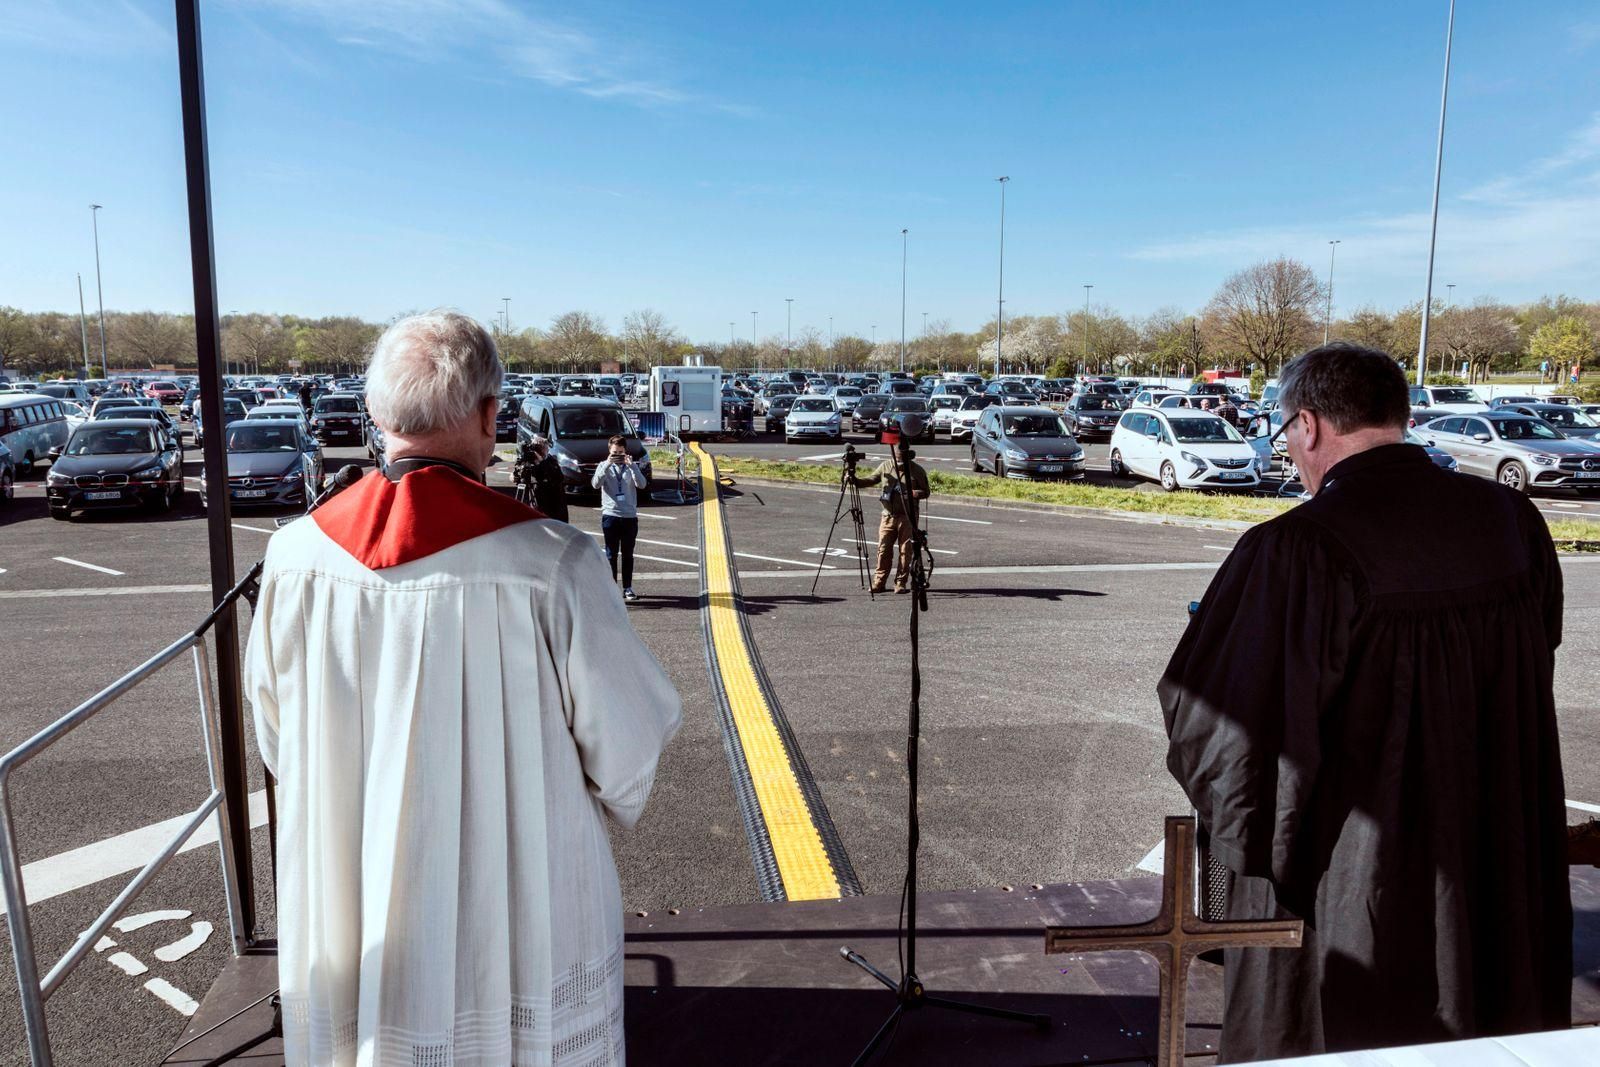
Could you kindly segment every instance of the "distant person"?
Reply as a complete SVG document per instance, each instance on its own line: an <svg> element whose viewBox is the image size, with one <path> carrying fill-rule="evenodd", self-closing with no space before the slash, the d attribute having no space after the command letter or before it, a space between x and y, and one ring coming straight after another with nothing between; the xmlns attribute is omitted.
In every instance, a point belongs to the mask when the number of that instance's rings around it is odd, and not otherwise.
<svg viewBox="0 0 1600 1067"><path fill-rule="evenodd" d="M917 502L930 497L929 483L925 469L915 462L916 453L908 448L906 452L907 468L904 474L912 499L909 511L900 491L900 473L894 456L889 457L869 476L856 476L853 480L857 487L869 487L884 484L879 500L883 507L878 534L877 559L871 589L873 593L885 592L892 567L895 578L895 593L902 594L910 592L909 581L914 544L913 535L917 520Z"/></svg>
<svg viewBox="0 0 1600 1067"><path fill-rule="evenodd" d="M1422 446L1403 443L1409 415L1407 380L1393 359L1379 351L1336 342L1306 353L1284 368L1280 394L1288 451L1312 499L1244 534L1205 594L1158 687L1169 738L1168 768L1187 793L1229 878L1229 919L1301 918L1306 922L1302 949L1227 949L1220 1062L1239 1062L1569 1027L1573 946L1563 782L1552 678L1562 624L1562 574L1545 520L1524 494L1435 468Z"/></svg>
<svg viewBox="0 0 1600 1067"><path fill-rule="evenodd" d="M313 409L313 391L310 382L303 382L299 385L298 392L299 403L307 414L309 416Z"/></svg>
<svg viewBox="0 0 1600 1067"><path fill-rule="evenodd" d="M1237 427L1240 417L1239 409L1230 396L1224 396L1219 400L1213 412L1226 421L1229 425Z"/></svg>
<svg viewBox="0 0 1600 1067"><path fill-rule="evenodd" d="M620 1064L624 1062L622 905L607 825L634 826L650 793L659 754L680 723L680 702L666 675L632 628L590 537L486 487L481 479L493 451L502 366L482 325L456 312L433 312L396 322L379 340L370 365L367 397L372 417L386 434L390 463L271 537L247 654L246 683L263 760L278 780L277 915L285 1059L296 1065Z"/></svg>
<svg viewBox="0 0 1600 1067"><path fill-rule="evenodd" d="M528 494L534 506L548 517L564 522L569 521L564 472L551 450L550 441L541 435L534 435L522 451L518 474L519 481L530 490Z"/></svg>
<svg viewBox="0 0 1600 1067"><path fill-rule="evenodd" d="M601 522L607 558L610 564L613 582L617 581L620 564L624 600L631 603L639 599L632 586L634 563L634 551L638 533L637 492L648 484L643 473L627 451L627 439L619 434L610 438L607 459L598 465L592 479L592 485L601 492Z"/></svg>

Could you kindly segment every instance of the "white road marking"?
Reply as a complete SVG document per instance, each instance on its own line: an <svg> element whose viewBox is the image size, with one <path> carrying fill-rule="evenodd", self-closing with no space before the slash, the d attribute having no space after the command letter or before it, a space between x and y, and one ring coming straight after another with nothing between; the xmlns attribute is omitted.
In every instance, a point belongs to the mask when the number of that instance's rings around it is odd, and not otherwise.
<svg viewBox="0 0 1600 1067"><path fill-rule="evenodd" d="M851 543L867 545L876 545L877 541L855 539L853 538L842 538L841 540ZM929 551L938 554L945 554L952 555L959 554L957 550L953 550L933 548L930 546Z"/></svg>
<svg viewBox="0 0 1600 1067"><path fill-rule="evenodd" d="M105 958L107 962L121 970L129 976L137 976L147 973L148 969L141 961L126 952L118 951Z"/></svg>
<svg viewBox="0 0 1600 1067"><path fill-rule="evenodd" d="M842 452L837 453L832 453L798 457L798 461L824 461L841 458L847 453Z"/></svg>
<svg viewBox="0 0 1600 1067"><path fill-rule="evenodd" d="M102 936L94 947L94 951L101 952L108 948L115 947L118 943L106 936Z"/></svg>
<svg viewBox="0 0 1600 1067"><path fill-rule="evenodd" d="M154 957L164 962L174 962L185 957L203 945L213 931L213 925L209 921L200 920L191 924L191 932L183 938L154 950Z"/></svg>
<svg viewBox="0 0 1600 1067"><path fill-rule="evenodd" d="M679 560L636 553L634 558L672 564L683 567L698 569L700 565L696 562Z"/></svg>
<svg viewBox="0 0 1600 1067"><path fill-rule="evenodd" d="M1159 874L1164 873L1164 856L1165 842L1161 841L1154 845L1136 865L1136 869Z"/></svg>
<svg viewBox="0 0 1600 1067"><path fill-rule="evenodd" d="M1584 505L1575 503L1551 502L1551 506L1559 508L1572 509L1581 509Z"/></svg>
<svg viewBox="0 0 1600 1067"><path fill-rule="evenodd" d="M125 933L134 931L159 922L181 920L189 918L193 912L188 910L170 909L146 912L124 917L114 922L113 927Z"/></svg>
<svg viewBox="0 0 1600 1067"><path fill-rule="evenodd" d="M661 515L640 511L638 518L666 521L677 521L678 516Z"/></svg>
<svg viewBox="0 0 1600 1067"><path fill-rule="evenodd" d="M271 535L276 532L276 529L265 529L235 522L231 524L233 528L255 532Z"/></svg>
<svg viewBox="0 0 1600 1067"><path fill-rule="evenodd" d="M1221 551L1232 551L1232 549L1226 546L1222 546L1206 544L1202 546L1203 548Z"/></svg>
<svg viewBox="0 0 1600 1067"><path fill-rule="evenodd" d="M210 585L188 585L88 588L10 590L0 591L0 599L14 599L109 596L148 594L189 593L210 592Z"/></svg>
<svg viewBox="0 0 1600 1067"><path fill-rule="evenodd" d="M743 552L735 552L734 555L738 557L790 564L809 568L812 565L810 561L798 561ZM833 569L830 565L822 564L823 569Z"/></svg>
<svg viewBox="0 0 1600 1067"><path fill-rule="evenodd" d="M698 554L699 550L698 546L641 538L637 538L638 542L648 544L681 549L691 551Z"/></svg>
<svg viewBox="0 0 1600 1067"><path fill-rule="evenodd" d="M1569 799L1565 801L1565 805L1569 808L1595 814L1600 814L1600 805L1593 804L1575 801Z"/></svg>
<svg viewBox="0 0 1600 1067"><path fill-rule="evenodd" d="M993 525L993 521L971 519L939 515L928 515L927 518L945 521L953 521L962 523L986 525Z"/></svg>
<svg viewBox="0 0 1600 1067"><path fill-rule="evenodd" d="M22 869L29 903L39 903L115 876L138 870L162 849L190 817L187 813L27 864ZM183 853L215 844L218 839L217 824L214 818L202 824L179 851ZM249 796L250 822L252 829L266 825L265 791L256 791ZM180 912L179 917L187 918L190 912ZM0 901L0 914L4 914L4 904Z"/></svg>
<svg viewBox="0 0 1600 1067"><path fill-rule="evenodd" d="M849 554L846 550L838 548L825 548L821 546L801 550L806 554L815 555L821 555L825 553L830 557L844 556Z"/></svg>
<svg viewBox="0 0 1600 1067"><path fill-rule="evenodd" d="M65 557L52 557L56 561L115 576L124 576L124 572L101 566Z"/></svg>
<svg viewBox="0 0 1600 1067"><path fill-rule="evenodd" d="M155 978L144 983L144 988L166 1003L184 1016L193 1016L198 1009L198 1005L192 998L163 979Z"/></svg>

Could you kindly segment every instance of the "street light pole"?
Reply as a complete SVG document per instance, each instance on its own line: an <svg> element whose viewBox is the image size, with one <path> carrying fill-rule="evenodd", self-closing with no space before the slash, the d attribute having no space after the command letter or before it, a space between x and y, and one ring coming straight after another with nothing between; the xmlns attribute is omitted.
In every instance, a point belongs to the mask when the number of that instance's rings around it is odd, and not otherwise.
<svg viewBox="0 0 1600 1067"><path fill-rule="evenodd" d="M509 333L509 303L511 298L506 297L502 299L504 306L504 315L503 332Z"/></svg>
<svg viewBox="0 0 1600 1067"><path fill-rule="evenodd" d="M1084 330L1084 357L1085 373L1087 373L1089 360L1088 331L1090 311L1090 290L1094 288L1092 284L1085 284L1085 307Z"/></svg>
<svg viewBox="0 0 1600 1067"><path fill-rule="evenodd" d="M84 378L87 382L89 378L89 357L82 280L80 271L77 275L78 294L80 301L80 330L82 343Z"/></svg>
<svg viewBox="0 0 1600 1067"><path fill-rule="evenodd" d="M759 345L757 327L757 311L752 311L752 344L756 351L757 367L758 372L762 371L760 349Z"/></svg>
<svg viewBox="0 0 1600 1067"><path fill-rule="evenodd" d="M102 380L108 379L103 296L103 288L101 282L101 269L98 242L97 213L103 207L98 204L91 204L91 211L94 239L96 264L97 296L99 307L99 327L102 368Z"/></svg>
<svg viewBox="0 0 1600 1067"><path fill-rule="evenodd" d="M730 332L730 350L735 343L735 323L731 321L729 322Z"/></svg>
<svg viewBox="0 0 1600 1067"><path fill-rule="evenodd" d="M1450 0L1447 28L1447 36L1436 152L1435 178L1433 187L1432 214L1428 266L1417 361L1417 384L1421 387L1425 383L1427 347L1431 314L1431 302L1436 246L1438 213L1447 104L1455 0Z"/></svg>
<svg viewBox="0 0 1600 1067"><path fill-rule="evenodd" d="M786 298L787 309L786 314L786 353L790 353L792 349L792 310L793 298ZM792 359L792 355L788 358Z"/></svg>
<svg viewBox="0 0 1600 1067"><path fill-rule="evenodd" d="M997 332L995 366L995 375L1000 375L1003 337L1003 304L1004 232L1006 187L1009 181L1009 176L1002 176L996 179L1001 189L999 247L999 261L997 307Z"/></svg>
<svg viewBox="0 0 1600 1067"><path fill-rule="evenodd" d="M902 228L902 327L900 351L900 369L903 374L906 368L906 294L908 229Z"/></svg>
<svg viewBox="0 0 1600 1067"><path fill-rule="evenodd" d="M1328 290L1325 318L1324 345L1328 343L1331 324L1331 310L1333 295L1334 262L1336 251L1336 247L1340 240L1330 240L1330 264Z"/></svg>

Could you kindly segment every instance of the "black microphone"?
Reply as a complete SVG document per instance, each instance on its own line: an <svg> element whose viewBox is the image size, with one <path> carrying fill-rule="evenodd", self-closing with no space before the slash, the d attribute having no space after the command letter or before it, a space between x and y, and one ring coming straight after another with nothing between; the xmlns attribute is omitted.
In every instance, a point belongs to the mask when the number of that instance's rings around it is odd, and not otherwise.
<svg viewBox="0 0 1600 1067"><path fill-rule="evenodd" d="M353 485L363 477L364 469L355 464L347 464L336 473L328 486L307 509L306 515L315 510L341 491Z"/></svg>

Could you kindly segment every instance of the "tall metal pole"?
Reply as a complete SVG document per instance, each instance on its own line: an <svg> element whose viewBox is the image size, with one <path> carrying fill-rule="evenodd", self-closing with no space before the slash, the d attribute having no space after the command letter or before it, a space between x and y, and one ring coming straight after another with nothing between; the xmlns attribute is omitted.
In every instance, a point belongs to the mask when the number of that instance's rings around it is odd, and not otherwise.
<svg viewBox="0 0 1600 1067"><path fill-rule="evenodd" d="M997 332L995 366L996 377L1001 373L1001 364L1003 333L1003 306L1004 232L1006 187L1009 181L1009 176L1002 176L996 179L1001 188L999 246L999 260L997 308Z"/></svg>
<svg viewBox="0 0 1600 1067"><path fill-rule="evenodd" d="M89 357L82 280L80 271L77 275L78 294L80 301L80 330L82 342L84 380L88 380L90 376Z"/></svg>
<svg viewBox="0 0 1600 1067"><path fill-rule="evenodd" d="M1417 364L1417 385L1425 385L1426 359L1431 313L1431 302L1436 246L1438 213L1451 55L1455 0L1450 0L1441 102L1436 152L1436 163L1432 202L1432 215L1425 299L1423 305Z"/></svg>
<svg viewBox="0 0 1600 1067"><path fill-rule="evenodd" d="M1337 245L1341 240L1330 240L1330 264L1327 301L1325 316L1324 345L1328 343L1331 324L1331 310L1333 294L1334 260Z"/></svg>
<svg viewBox="0 0 1600 1067"><path fill-rule="evenodd" d="M761 361L761 357L757 329L757 311L752 311L752 343L756 353L757 365L758 372L762 370Z"/></svg>
<svg viewBox="0 0 1600 1067"><path fill-rule="evenodd" d="M1088 338L1088 333L1090 310L1090 290L1094 288L1092 284L1085 284L1085 305L1084 328L1084 357L1085 373L1088 372L1089 355Z"/></svg>
<svg viewBox="0 0 1600 1067"><path fill-rule="evenodd" d="M787 309L786 328L786 342L785 349L787 357L792 361L792 308L793 298L786 298Z"/></svg>
<svg viewBox="0 0 1600 1067"><path fill-rule="evenodd" d="M902 228L902 326L900 352L900 369L903 373L906 368L906 279L908 229Z"/></svg>
<svg viewBox="0 0 1600 1067"><path fill-rule="evenodd" d="M218 603L236 582L222 404L222 351L215 275L199 0L175 0L189 231L193 282L197 357L204 424L212 429L203 440L209 505L207 516L212 597ZM241 904L239 929L247 943L255 940L256 921L253 871L236 606L232 605L217 618L215 646L222 771L230 839L221 844L233 855Z"/></svg>
<svg viewBox="0 0 1600 1067"><path fill-rule="evenodd" d="M735 343L735 323L731 321L729 322L730 332L730 349Z"/></svg>
<svg viewBox="0 0 1600 1067"><path fill-rule="evenodd" d="M103 293L101 278L100 254L98 243L97 212L103 208L98 204L91 204L91 211L96 263L97 297L99 308L99 333L102 367L102 379L108 379Z"/></svg>
<svg viewBox="0 0 1600 1067"><path fill-rule="evenodd" d="M502 299L504 307L504 317L503 332L509 332L509 303L511 298L506 297Z"/></svg>

